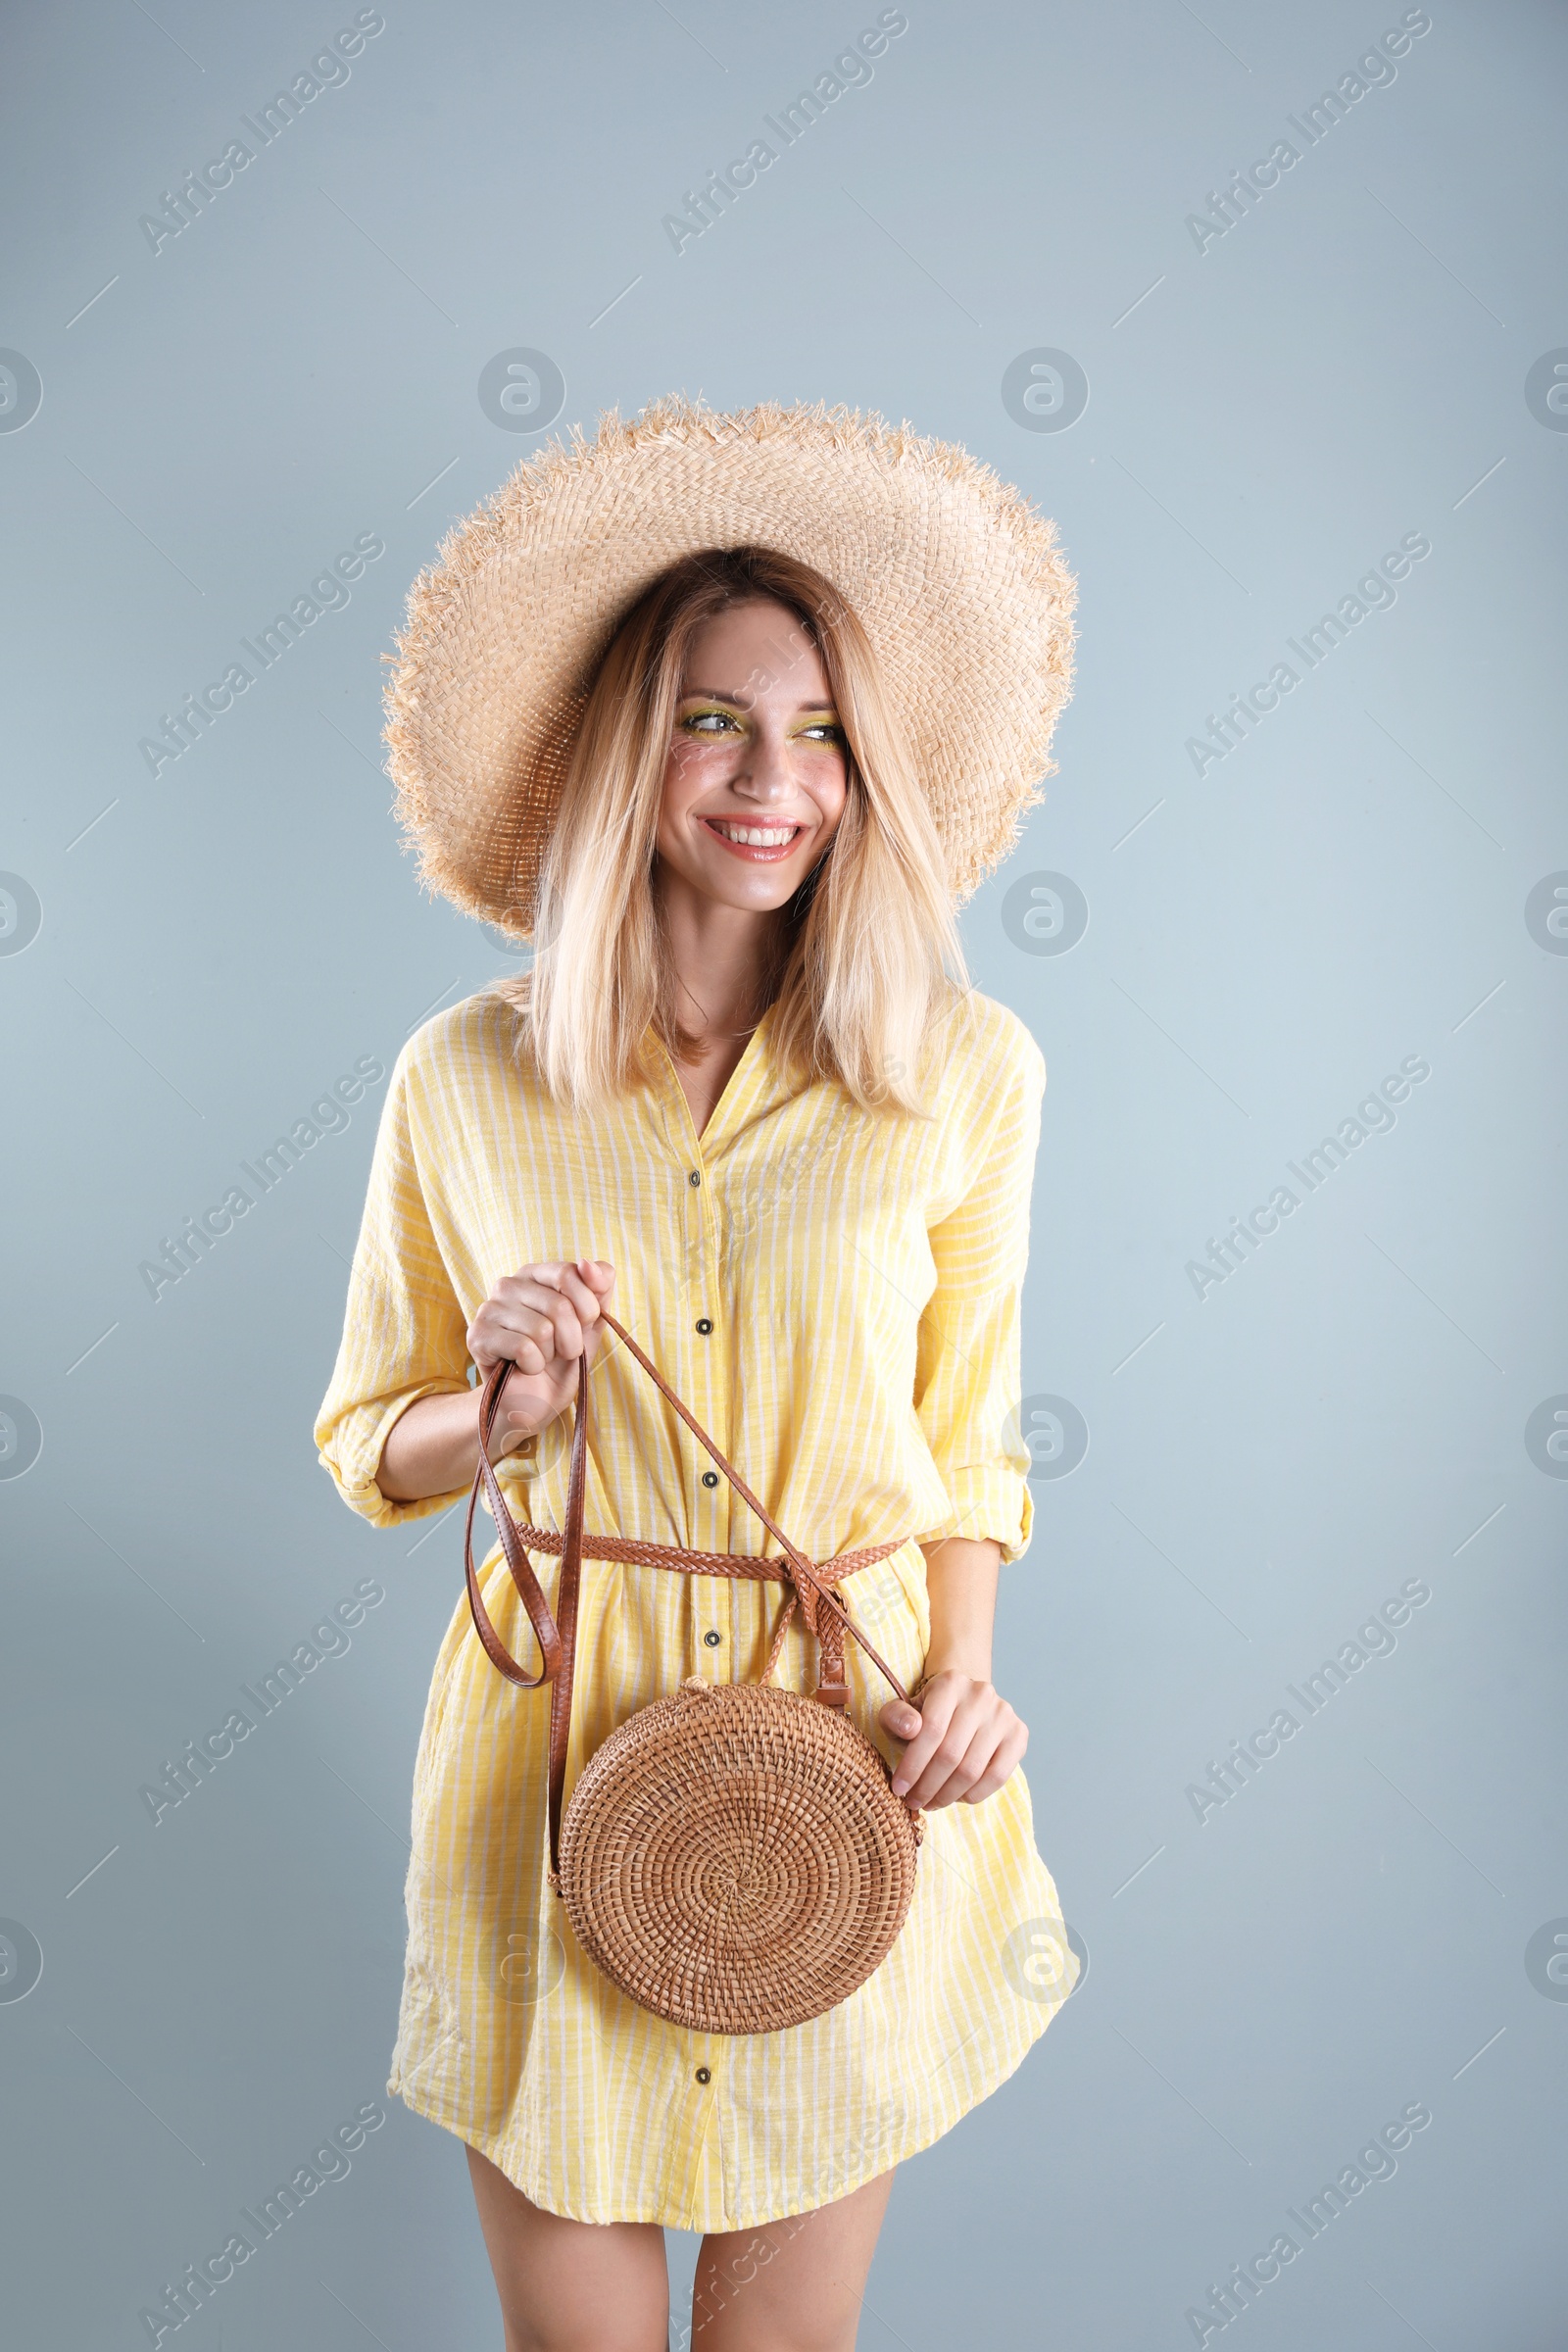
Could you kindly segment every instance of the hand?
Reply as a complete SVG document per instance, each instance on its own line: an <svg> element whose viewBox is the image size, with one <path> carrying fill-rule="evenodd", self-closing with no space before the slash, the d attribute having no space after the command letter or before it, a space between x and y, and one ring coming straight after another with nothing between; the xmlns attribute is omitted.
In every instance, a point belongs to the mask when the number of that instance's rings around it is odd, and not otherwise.
<svg viewBox="0 0 1568 2352"><path fill-rule="evenodd" d="M593 1341L601 1300L609 1298L614 1283L614 1268L606 1261L581 1259L530 1265L499 1280L467 1328L466 1342L483 1383L498 1360L511 1359L515 1367L503 1390L487 1450L494 1461L513 1451L521 1438L529 1437L558 1416L575 1393L578 1361Z"/></svg>
<svg viewBox="0 0 1568 2352"><path fill-rule="evenodd" d="M919 1809L932 1810L959 1801L979 1804L998 1790L1020 1762L1027 1747L1028 1730L991 1683L956 1670L942 1670L931 1676L921 1690L918 1706L894 1699L880 1710L879 1723L894 1739L906 1742L892 1783L893 1791Z"/></svg>

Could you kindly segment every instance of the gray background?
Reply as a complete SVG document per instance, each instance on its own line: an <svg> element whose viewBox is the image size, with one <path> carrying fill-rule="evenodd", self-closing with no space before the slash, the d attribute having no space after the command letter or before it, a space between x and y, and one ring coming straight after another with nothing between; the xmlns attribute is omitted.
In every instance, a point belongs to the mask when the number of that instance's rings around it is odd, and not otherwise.
<svg viewBox="0 0 1568 2352"><path fill-rule="evenodd" d="M313 1452L383 1086L155 1304L137 1267L346 1071L503 967L482 930L416 893L379 770L379 658L438 536L537 443L485 416L476 384L498 352L541 349L565 378L563 425L662 394L846 401L964 442L1055 515L1081 586L1081 660L1047 807L964 919L976 979L1029 1021L1050 1065L1025 1331L1025 1397L1064 1396L1088 1423L1088 1456L1059 1480L1041 1442L1034 1548L1004 1582L998 1674L1030 1721L1038 1836L1091 1972L1017 2077L901 2179L869 2288L862 2345L1192 2343L1186 2313L1412 2101L1434 2120L1246 2314L1252 2348L1559 2345L1565 2258L1554 2217L1568 2008L1529 1939L1563 1914L1561 1482L1526 1450L1527 1417L1561 1391L1562 944L1524 914L1531 889L1568 864L1556 670L1566 438L1526 373L1563 344L1561 11L1434 0L1431 29L1244 219L1200 248L1186 220L1404 15L1399 5L975 8L909 0L907 30L718 222L677 255L661 221L879 13L700 0L554 11L387 0L384 30L190 226L153 253L138 219L299 73L354 10L115 4L11 10L3 168L12 264L0 336L39 371L42 408L0 444L7 709L2 865L37 894L38 936L1 960L10 1140L0 1387L37 1417L43 1451L1 1491L8 1817L0 1910L39 1940L42 1980L1 2014L11 2343L133 2346L140 2310L385 2082L401 1966L403 1832L422 1697L461 1575L456 1523L377 1536L341 1507ZM401 2109L179 2338L232 2348L494 2345L501 2330L457 2142ZM137 1791L367 1575L387 1598L278 1713L155 1828ZM182 758L151 776L137 744L363 532L387 552ZM1199 774L1185 745L1409 532L1432 552L1243 745ZM1409 1055L1432 1075L1242 1267L1200 1298L1185 1267ZM1432 1598L1240 1793L1200 1821L1188 1789L1413 1577ZM1072 355L1091 396L1069 430L1026 430L1002 400L1005 368L1040 347ZM1091 914L1070 953L1044 956L1003 904L1037 872L1069 875Z"/></svg>

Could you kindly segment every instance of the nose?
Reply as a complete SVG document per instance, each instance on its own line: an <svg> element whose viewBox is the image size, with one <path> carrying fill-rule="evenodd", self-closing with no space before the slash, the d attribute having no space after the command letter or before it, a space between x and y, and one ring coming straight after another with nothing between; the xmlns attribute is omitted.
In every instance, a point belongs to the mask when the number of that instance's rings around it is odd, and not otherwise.
<svg viewBox="0 0 1568 2352"><path fill-rule="evenodd" d="M731 781L732 787L760 805L773 805L793 794L795 786L782 738L769 727L758 727L753 733L749 755Z"/></svg>

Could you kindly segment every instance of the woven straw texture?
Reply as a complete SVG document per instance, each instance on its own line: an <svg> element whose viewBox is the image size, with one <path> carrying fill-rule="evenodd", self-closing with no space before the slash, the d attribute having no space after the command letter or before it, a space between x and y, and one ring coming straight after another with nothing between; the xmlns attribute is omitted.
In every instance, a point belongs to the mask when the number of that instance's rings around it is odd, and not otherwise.
<svg viewBox="0 0 1568 2352"><path fill-rule="evenodd" d="M1054 720L1070 689L1074 585L1046 517L967 452L853 411L768 405L726 415L672 397L628 422L607 413L595 437L549 443L443 542L439 562L415 580L386 700L389 765L407 842L418 850L420 879L470 913L527 935L539 870L589 680L618 621L640 591L677 560L705 549L759 543L812 564L857 612L880 658L936 819L956 901L965 899L1013 845L1022 811L1041 801Z"/></svg>
<svg viewBox="0 0 1568 2352"><path fill-rule="evenodd" d="M695 1681L632 1716L600 1749L581 1776L562 1831L561 1886L576 1938L596 1964L641 2005L673 2024L712 2034L767 2034L804 2024L847 1999L883 1960L902 1928L915 1887L916 1837L906 1806L892 1795L886 1767L877 1751L834 1710L792 1692L760 1685L712 1686Z"/></svg>

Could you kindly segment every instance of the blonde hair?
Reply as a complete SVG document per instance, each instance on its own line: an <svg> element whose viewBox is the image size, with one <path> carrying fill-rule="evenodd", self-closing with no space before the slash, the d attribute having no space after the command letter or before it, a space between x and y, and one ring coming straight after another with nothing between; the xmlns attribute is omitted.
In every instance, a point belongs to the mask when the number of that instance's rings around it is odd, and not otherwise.
<svg viewBox="0 0 1568 2352"><path fill-rule="evenodd" d="M623 618L598 666L575 737L535 903L533 969L494 988L526 1012L536 1063L552 1096L578 1108L593 1108L644 1079L642 1042L650 1025L675 1058L692 1058L698 1042L679 1023L676 982L654 887L654 844L667 756L690 645L700 626L732 605L768 599L787 609L821 659L848 746L848 796L831 847L782 912L773 966L767 977L774 1052L803 1078L837 1080L861 1107L925 1114L915 1074L931 1021L967 983L941 843L869 640L857 616L822 576L794 558L746 546L687 557L650 584ZM754 671L749 686L765 687L776 673Z"/></svg>

